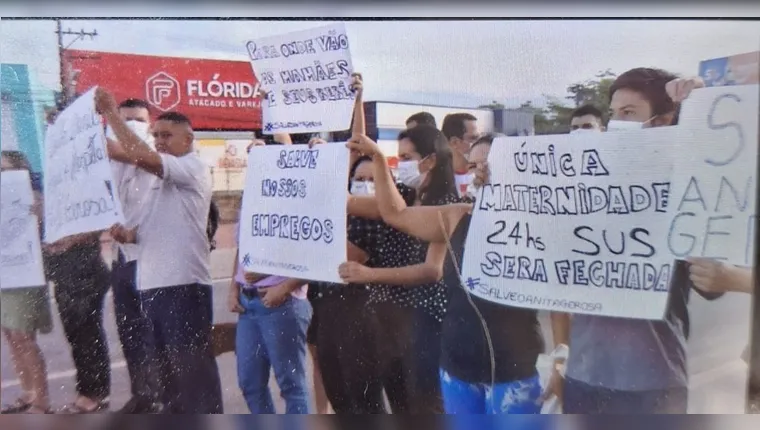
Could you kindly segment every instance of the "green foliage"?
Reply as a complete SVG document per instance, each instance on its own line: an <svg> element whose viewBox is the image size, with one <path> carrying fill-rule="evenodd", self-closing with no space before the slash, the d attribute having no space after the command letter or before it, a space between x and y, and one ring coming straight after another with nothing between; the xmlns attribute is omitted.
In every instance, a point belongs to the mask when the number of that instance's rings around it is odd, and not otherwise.
<svg viewBox="0 0 760 430"><path fill-rule="evenodd" d="M531 102L524 102L519 109L532 112L536 115L535 119L536 135L569 133L570 118L574 109L586 104L592 104L605 113L609 111L609 90L616 77L609 69L594 76L595 77L584 82L575 83L567 87L568 96L564 97L571 103L570 107L561 99L546 95L547 104L545 108L534 107Z"/></svg>

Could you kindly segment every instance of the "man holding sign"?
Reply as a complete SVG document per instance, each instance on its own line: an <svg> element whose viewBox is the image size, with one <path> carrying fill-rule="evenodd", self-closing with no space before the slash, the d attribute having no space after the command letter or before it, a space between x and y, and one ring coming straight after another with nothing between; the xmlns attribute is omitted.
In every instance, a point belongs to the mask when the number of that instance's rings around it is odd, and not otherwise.
<svg viewBox="0 0 760 430"><path fill-rule="evenodd" d="M209 260L210 251L206 229L211 198L210 173L193 149L193 130L186 116L170 111L159 116L152 129L156 151L137 136L119 115L113 96L99 87L96 94L96 107L112 128L119 142L109 141L108 152L112 159L136 166L145 174L156 175L157 181L151 186L145 207L146 212L139 227L128 229L118 223L111 228L111 235L117 242L138 244L137 286L141 291L142 304L153 329L147 340L155 352L163 403L170 413L193 414L222 413L222 400L218 369L210 343L213 314Z"/></svg>
<svg viewBox="0 0 760 430"><path fill-rule="evenodd" d="M572 316L569 357L567 363L567 379L565 389L564 412L570 414L647 413L686 413L688 401L688 379L686 353L686 342L689 330L688 299L691 287L686 264L680 260L674 267L669 286L669 300L664 321L651 321L638 319L605 317L577 314ZM610 89L612 115L607 128L610 132L676 125L681 102L696 88L704 86L700 79L678 79L675 75L659 69L637 68L620 75Z"/></svg>

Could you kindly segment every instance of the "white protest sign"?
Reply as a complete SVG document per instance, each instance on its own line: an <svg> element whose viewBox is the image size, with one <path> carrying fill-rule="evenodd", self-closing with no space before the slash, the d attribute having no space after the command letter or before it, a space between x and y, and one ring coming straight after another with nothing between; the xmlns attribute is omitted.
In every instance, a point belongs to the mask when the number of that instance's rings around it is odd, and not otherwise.
<svg viewBox="0 0 760 430"><path fill-rule="evenodd" d="M45 142L45 184L44 188L45 202L45 240L48 244L70 235L91 232L109 228L115 223L124 223L123 216L119 199L114 195L115 191L111 168L105 145L104 131L100 116L96 113L94 101L95 87L76 100L58 116L54 124L47 130Z"/></svg>
<svg viewBox="0 0 760 430"><path fill-rule="evenodd" d="M278 146L253 147L249 155L247 174L240 219L240 263L245 271L305 279L338 283L342 282L338 274L338 266L346 260L346 214L348 163L348 150L343 144L324 144L312 149L306 147Z"/></svg>
<svg viewBox="0 0 760 430"><path fill-rule="evenodd" d="M34 202L34 197L31 185L29 172L25 170L13 170L0 173L0 181L2 188L0 195L0 289L5 289L44 286L45 282L37 217L31 213Z"/></svg>
<svg viewBox="0 0 760 430"><path fill-rule="evenodd" d="M657 320L664 316L674 261L668 251L655 248L656 239L667 234L667 204L673 157L671 153L677 131L675 127L666 128L615 133L597 133L499 138L494 141L489 157L491 184L485 185L476 197L475 208L465 247L462 278L464 286L475 296L504 305L566 312Z"/></svg>
<svg viewBox="0 0 760 430"><path fill-rule="evenodd" d="M350 89L353 68L344 23L248 41L246 46L254 72L261 85L268 93L268 100L262 102L263 134L288 133L310 133L346 130L350 128L355 96Z"/></svg>
<svg viewBox="0 0 760 430"><path fill-rule="evenodd" d="M678 127L682 135L678 141L680 147L675 162L672 195L670 229L667 237L667 246L675 257L698 256L714 258L749 267L752 263L757 173L758 105L758 85L714 87L694 91L682 106Z"/></svg>

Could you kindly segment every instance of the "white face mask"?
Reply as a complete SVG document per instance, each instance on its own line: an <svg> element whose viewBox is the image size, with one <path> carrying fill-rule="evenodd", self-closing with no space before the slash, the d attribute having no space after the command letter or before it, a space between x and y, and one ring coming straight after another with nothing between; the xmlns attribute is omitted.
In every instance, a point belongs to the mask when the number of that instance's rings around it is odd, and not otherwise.
<svg viewBox="0 0 760 430"><path fill-rule="evenodd" d="M601 131L601 130L597 128L592 129L588 129L578 128L580 129L572 130L571 129L570 134L592 133L602 132Z"/></svg>
<svg viewBox="0 0 760 430"><path fill-rule="evenodd" d="M419 161L400 161L398 164L398 178L400 182L409 187L417 189L421 186L427 176L427 172L422 175L419 171Z"/></svg>
<svg viewBox="0 0 760 430"><path fill-rule="evenodd" d="M350 191L350 195L361 196L375 196L375 185L373 182L365 181L352 181Z"/></svg>
<svg viewBox="0 0 760 430"><path fill-rule="evenodd" d="M645 122L633 121L610 120L607 127L607 131L621 131L642 129Z"/></svg>
<svg viewBox="0 0 760 430"><path fill-rule="evenodd" d="M126 121L127 126L142 140L147 144L153 149L155 150L155 145L154 141L153 136L150 135L150 125L144 122L131 120L132 121ZM106 137L112 140L118 140L113 131L113 130L109 124L106 131Z"/></svg>
<svg viewBox="0 0 760 430"><path fill-rule="evenodd" d="M467 185L466 196L474 200L478 195L481 187L477 186L471 182Z"/></svg>

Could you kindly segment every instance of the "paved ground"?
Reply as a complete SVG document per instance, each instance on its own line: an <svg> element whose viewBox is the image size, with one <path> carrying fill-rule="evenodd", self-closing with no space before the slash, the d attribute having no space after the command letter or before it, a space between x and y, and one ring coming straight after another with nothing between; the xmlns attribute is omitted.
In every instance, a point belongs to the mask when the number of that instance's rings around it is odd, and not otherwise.
<svg viewBox="0 0 760 430"><path fill-rule="evenodd" d="M693 296L690 308L692 319L692 335L689 345L690 371L692 375L690 395L690 413L743 413L747 367L738 357L748 341L748 330L749 300L747 296L736 295L710 303ZM61 324L57 319L54 332L39 338L48 363L52 399L55 405L61 405L74 398L74 373L67 344L61 331ZM217 237L218 249L212 253L212 270L214 279L215 322L232 322L236 318L226 310L225 301L235 252L233 226L225 225L220 228ZM114 321L113 307L109 296L107 300L105 320L113 371L112 405L117 408L128 399L129 383L119 344ZM234 354L228 353L218 358L223 388L225 411L229 413L248 413L237 386ZM9 401L19 394L18 382L15 377L6 348L0 349L0 368L3 377L0 386L3 401ZM278 411L283 411L283 404L278 395L276 385L273 380L270 385L277 400ZM104 245L104 258L108 259L108 247ZM542 324L547 332L546 318L542 318Z"/></svg>

